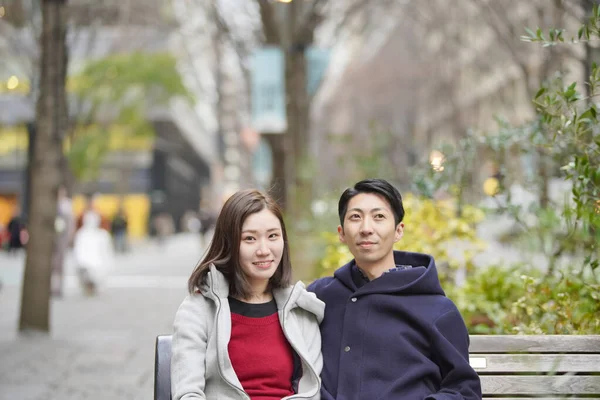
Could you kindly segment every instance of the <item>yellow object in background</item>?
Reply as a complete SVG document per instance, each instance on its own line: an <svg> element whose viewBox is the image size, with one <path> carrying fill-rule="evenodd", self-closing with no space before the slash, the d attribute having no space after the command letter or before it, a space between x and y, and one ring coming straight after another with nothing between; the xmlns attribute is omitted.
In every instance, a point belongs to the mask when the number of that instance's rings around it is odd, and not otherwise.
<svg viewBox="0 0 600 400"><path fill-rule="evenodd" d="M99 194L94 197L95 207L102 216L111 220L117 212L121 203L128 222L128 236L132 238L141 238L147 236L148 221L150 209L150 198L145 194L129 194L122 196L111 194ZM80 216L87 204L87 199L83 196L79 195L73 197L73 208L75 215Z"/></svg>
<svg viewBox="0 0 600 400"><path fill-rule="evenodd" d="M498 194L500 188L498 179L494 177L489 177L484 181L483 188L485 194L489 196L494 196Z"/></svg>
<svg viewBox="0 0 600 400"><path fill-rule="evenodd" d="M17 203L16 196L12 195L13 196L6 196L0 195L0 225L6 227L13 216L16 209Z"/></svg>

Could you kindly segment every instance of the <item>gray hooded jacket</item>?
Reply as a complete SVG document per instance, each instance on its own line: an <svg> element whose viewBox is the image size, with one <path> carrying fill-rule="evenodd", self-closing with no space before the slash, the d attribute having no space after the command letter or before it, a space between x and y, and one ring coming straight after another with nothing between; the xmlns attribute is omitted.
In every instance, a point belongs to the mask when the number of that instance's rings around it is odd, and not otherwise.
<svg viewBox="0 0 600 400"><path fill-rule="evenodd" d="M173 400L209 399L230 400L250 400L249 395L245 393L233 368L228 353L228 344L231 333L231 315L228 301L229 285L224 275L211 265L205 284L199 292L186 297L176 313L172 346L171 373L171 387ZM298 385L297 394L283 398L320 400L320 375L322 368L321 341L319 326L324 314L324 303L317 299L315 295L306 291L303 283L299 282L287 289L277 289L273 291L282 328L292 347L301 359L303 373Z"/></svg>

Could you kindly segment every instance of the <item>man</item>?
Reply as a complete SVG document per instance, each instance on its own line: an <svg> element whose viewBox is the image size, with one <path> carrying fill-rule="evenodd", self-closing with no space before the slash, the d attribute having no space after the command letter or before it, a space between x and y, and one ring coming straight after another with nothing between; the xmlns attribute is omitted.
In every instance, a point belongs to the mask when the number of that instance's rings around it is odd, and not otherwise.
<svg viewBox="0 0 600 400"><path fill-rule="evenodd" d="M347 245L354 259L336 271L333 277L322 278L308 286L326 305L325 316L321 326L324 367L322 374L322 398L328 400L378 399L385 400L481 399L481 390L479 377L469 364L468 356L469 338L464 322L455 305L445 295L441 287L433 258L425 254L394 251L392 246L402 238L404 211L400 192L385 180L371 179L359 182L341 195L338 207L340 222L338 229L340 241Z"/></svg>

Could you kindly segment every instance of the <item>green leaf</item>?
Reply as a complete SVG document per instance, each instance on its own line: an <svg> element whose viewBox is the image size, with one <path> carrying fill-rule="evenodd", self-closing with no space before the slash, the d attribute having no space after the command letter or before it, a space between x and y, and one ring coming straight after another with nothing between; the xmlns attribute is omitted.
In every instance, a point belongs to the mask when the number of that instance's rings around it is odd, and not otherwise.
<svg viewBox="0 0 600 400"><path fill-rule="evenodd" d="M545 93L546 93L547 89L544 87L543 87L539 89L534 98L537 99Z"/></svg>
<svg viewBox="0 0 600 400"><path fill-rule="evenodd" d="M528 34L530 38L535 38L536 36L536 34L530 29L526 27L525 26L525 30L527 34Z"/></svg>

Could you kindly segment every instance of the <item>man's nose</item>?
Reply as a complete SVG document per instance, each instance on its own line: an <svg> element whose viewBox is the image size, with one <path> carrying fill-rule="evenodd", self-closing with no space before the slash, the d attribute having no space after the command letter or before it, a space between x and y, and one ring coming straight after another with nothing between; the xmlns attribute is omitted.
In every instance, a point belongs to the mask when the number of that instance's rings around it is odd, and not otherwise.
<svg viewBox="0 0 600 400"><path fill-rule="evenodd" d="M360 229L361 234L367 235L372 233L372 223L369 218L364 218L361 224Z"/></svg>

